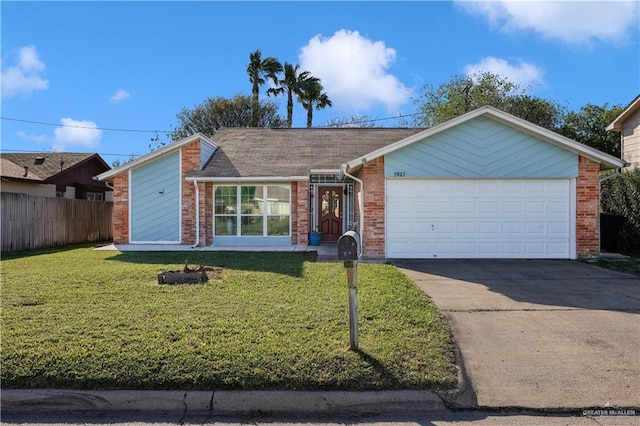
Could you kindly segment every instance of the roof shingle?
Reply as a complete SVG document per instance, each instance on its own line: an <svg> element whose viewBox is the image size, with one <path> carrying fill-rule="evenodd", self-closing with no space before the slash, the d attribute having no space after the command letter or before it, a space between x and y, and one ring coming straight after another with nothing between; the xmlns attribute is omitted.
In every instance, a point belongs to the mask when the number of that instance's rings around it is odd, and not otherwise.
<svg viewBox="0 0 640 426"><path fill-rule="evenodd" d="M203 170L189 172L188 177L273 177L308 176L311 169L339 169L341 164L425 130L420 128L309 128L299 129L237 128L225 128L218 131L212 139L218 148Z"/></svg>
<svg viewBox="0 0 640 426"><path fill-rule="evenodd" d="M0 175L6 177L39 181L44 181L96 155L91 153L56 153L1 153L2 167L0 171ZM25 166L29 168L25 177Z"/></svg>

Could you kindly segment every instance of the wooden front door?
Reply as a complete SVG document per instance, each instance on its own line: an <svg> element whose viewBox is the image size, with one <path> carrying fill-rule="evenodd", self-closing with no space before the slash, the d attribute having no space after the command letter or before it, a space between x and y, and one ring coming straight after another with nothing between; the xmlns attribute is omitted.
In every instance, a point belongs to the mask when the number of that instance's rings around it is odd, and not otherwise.
<svg viewBox="0 0 640 426"><path fill-rule="evenodd" d="M342 234L342 210L343 196L342 187L336 187L320 186L318 189L318 198L319 202L318 209L318 224L319 230L322 234L321 241L337 241Z"/></svg>

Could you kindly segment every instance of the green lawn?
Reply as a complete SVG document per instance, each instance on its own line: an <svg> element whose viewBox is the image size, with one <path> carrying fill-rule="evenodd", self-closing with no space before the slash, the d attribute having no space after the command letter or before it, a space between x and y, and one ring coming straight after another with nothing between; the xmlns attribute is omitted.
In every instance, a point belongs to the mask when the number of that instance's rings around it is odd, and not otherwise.
<svg viewBox="0 0 640 426"><path fill-rule="evenodd" d="M595 262L596 265L609 269L632 274L640 276L640 258L635 257L625 260L618 260L600 259Z"/></svg>
<svg viewBox="0 0 640 426"><path fill-rule="evenodd" d="M438 389L455 385L456 379L449 328L441 313L406 277L391 265L359 264L359 300L360 352L349 351L347 283L343 263L317 263L306 253L132 252L105 252L83 247L55 251L3 256L1 265L2 319L1 379L3 388L150 389L333 389L337 390ZM161 270L179 268L185 262L223 267L222 279L199 284L169 286L156 284L156 274Z"/></svg>

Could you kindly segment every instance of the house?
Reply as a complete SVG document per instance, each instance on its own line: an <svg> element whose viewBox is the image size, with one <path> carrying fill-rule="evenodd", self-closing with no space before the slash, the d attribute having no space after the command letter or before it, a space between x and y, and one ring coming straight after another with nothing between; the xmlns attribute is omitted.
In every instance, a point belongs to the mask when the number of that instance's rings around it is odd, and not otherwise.
<svg viewBox="0 0 640 426"><path fill-rule="evenodd" d="M627 106L627 108L605 129L609 131L621 131L621 157L630 165L629 169L640 168L640 94Z"/></svg>
<svg viewBox="0 0 640 426"><path fill-rule="evenodd" d="M105 183L92 179L96 175L107 171L111 169L98 154L84 153L69 153L53 152L51 153L0 153L1 169L0 168L1 183L0 188L2 192L17 193L49 197L57 197L108 201L112 200L112 191Z"/></svg>
<svg viewBox="0 0 640 426"><path fill-rule="evenodd" d="M319 229L324 241L334 241L350 227L356 227L361 235L364 258L568 258L589 257L599 254L599 176L600 170L622 168L624 161L496 109L486 106L429 129L368 128L300 129L231 128L219 130L212 139L198 134L171 144L96 177L114 184L114 242L122 244L187 244L197 246L306 245L310 230Z"/></svg>

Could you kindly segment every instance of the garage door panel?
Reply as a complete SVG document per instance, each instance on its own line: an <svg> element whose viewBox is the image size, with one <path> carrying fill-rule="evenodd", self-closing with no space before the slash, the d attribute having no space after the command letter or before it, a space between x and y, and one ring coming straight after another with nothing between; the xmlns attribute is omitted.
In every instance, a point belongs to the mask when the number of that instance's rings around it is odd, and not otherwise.
<svg viewBox="0 0 640 426"><path fill-rule="evenodd" d="M480 222L479 225L479 233L482 234L489 234L494 235L498 233L499 231L500 224L496 221L491 221L493 222Z"/></svg>
<svg viewBox="0 0 640 426"><path fill-rule="evenodd" d="M570 181L566 179L550 180L416 180L398 181L389 179L387 183L387 235L387 258L570 258L570 216L571 210Z"/></svg>
<svg viewBox="0 0 640 426"><path fill-rule="evenodd" d="M548 225L548 233L551 235L556 235L561 237L564 236L569 236L569 228L567 223L565 222L549 222Z"/></svg>

